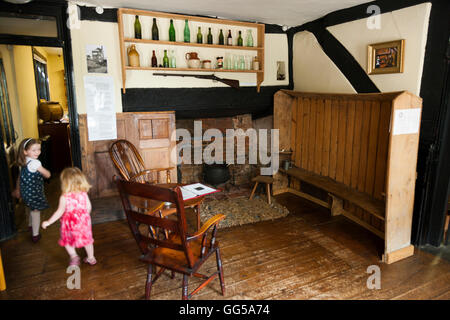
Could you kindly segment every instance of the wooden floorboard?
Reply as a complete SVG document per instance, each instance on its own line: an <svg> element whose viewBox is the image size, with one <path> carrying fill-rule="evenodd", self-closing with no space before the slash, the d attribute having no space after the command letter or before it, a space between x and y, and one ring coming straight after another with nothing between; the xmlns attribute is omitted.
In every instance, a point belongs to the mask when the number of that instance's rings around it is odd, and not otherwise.
<svg viewBox="0 0 450 320"><path fill-rule="evenodd" d="M215 280L194 296L193 300L236 299L450 299L450 262L417 249L415 255L391 265L381 263L382 240L342 216L332 217L328 210L290 194L276 195L277 201L287 206L290 212L287 217L276 220L222 229L218 233L227 290L225 298L221 295L219 281ZM138 260L140 254L125 220L97 224L93 226L95 254L99 263L95 266L81 265L81 290L70 290L66 287L68 259L64 249L57 245L59 234L58 223L43 231L41 241L36 244L31 243L28 231L21 229L15 238L0 245L8 289L0 294L0 299L115 299L126 300L143 299L146 274L145 265ZM181 299L181 274L171 279L168 272L153 285L152 300ZM379 265L381 273L381 290L367 289L367 268L371 265ZM216 268L215 258L211 257L199 271L206 274L214 272ZM190 292L198 286L200 279L192 279L189 284ZM84 257L85 253L79 250L80 255Z"/></svg>

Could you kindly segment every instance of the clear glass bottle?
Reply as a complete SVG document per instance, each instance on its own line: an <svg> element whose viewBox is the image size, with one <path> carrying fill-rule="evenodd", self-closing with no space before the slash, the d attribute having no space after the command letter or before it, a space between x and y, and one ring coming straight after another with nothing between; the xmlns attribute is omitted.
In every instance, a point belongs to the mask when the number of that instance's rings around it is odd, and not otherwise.
<svg viewBox="0 0 450 320"><path fill-rule="evenodd" d="M159 40L159 32L156 21L156 18L153 18L152 33L152 40Z"/></svg>
<svg viewBox="0 0 450 320"><path fill-rule="evenodd" d="M176 68L176 59L174 50L170 50L169 61L169 67L172 68Z"/></svg>
<svg viewBox="0 0 450 320"><path fill-rule="evenodd" d="M135 39L140 39L142 38L141 33L141 26L138 15L136 15L135 18L134 29L135 35Z"/></svg>
<svg viewBox="0 0 450 320"><path fill-rule="evenodd" d="M201 32L201 28L199 25L198 29L197 38L197 43L202 44L203 42L203 37Z"/></svg>
<svg viewBox="0 0 450 320"><path fill-rule="evenodd" d="M173 23L173 21L174 20L170 19L169 36L169 41L176 41L175 30Z"/></svg>
<svg viewBox="0 0 450 320"><path fill-rule="evenodd" d="M185 20L184 37L184 42L189 43L190 41L190 31L188 23L188 19Z"/></svg>
<svg viewBox="0 0 450 320"><path fill-rule="evenodd" d="M246 46L249 47L253 47L254 43L253 42L252 31L253 30L249 29L247 31L247 37Z"/></svg>
<svg viewBox="0 0 450 320"><path fill-rule="evenodd" d="M245 70L245 63L244 56L242 55L240 55L239 60L239 70Z"/></svg>
<svg viewBox="0 0 450 320"><path fill-rule="evenodd" d="M169 59L167 55L167 50L164 50L163 65L164 68L169 68Z"/></svg>

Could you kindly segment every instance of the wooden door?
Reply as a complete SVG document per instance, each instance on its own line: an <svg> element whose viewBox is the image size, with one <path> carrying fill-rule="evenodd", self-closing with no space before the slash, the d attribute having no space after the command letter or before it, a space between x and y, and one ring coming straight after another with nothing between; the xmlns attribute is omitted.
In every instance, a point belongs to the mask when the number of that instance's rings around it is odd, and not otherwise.
<svg viewBox="0 0 450 320"><path fill-rule="evenodd" d="M146 169L174 167L171 171L171 182L177 182L176 167L176 163L172 162L170 158L171 150L176 150L176 141L171 141L171 137L175 130L175 112L142 112L140 113L119 113L116 115L117 127L117 139L126 139L135 145L144 160L144 165ZM86 119L86 115L80 115L79 122L83 171L88 175L89 180L93 187L90 193L91 198L95 198L112 196L117 194L116 187L112 180L114 175L119 175L109 155L109 149L114 140L88 141L88 136ZM166 177L163 171L159 177L158 181L162 183L166 181Z"/></svg>

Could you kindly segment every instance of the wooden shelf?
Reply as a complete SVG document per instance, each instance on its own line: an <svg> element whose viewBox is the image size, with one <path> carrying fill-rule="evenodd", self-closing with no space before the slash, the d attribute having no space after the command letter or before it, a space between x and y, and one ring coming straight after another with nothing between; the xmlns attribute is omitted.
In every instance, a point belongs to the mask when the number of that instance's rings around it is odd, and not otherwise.
<svg viewBox="0 0 450 320"><path fill-rule="evenodd" d="M261 73L264 71L258 70L240 70L218 69L211 69L189 68L175 68L153 67L136 67L126 66L125 69L128 70L143 70L164 71L185 71L206 72L225 72L246 73Z"/></svg>
<svg viewBox="0 0 450 320"><path fill-rule="evenodd" d="M262 50L265 48L259 47L234 46L214 44L187 43L183 42L165 41L161 40L139 39L129 38L125 38L123 42L132 43L141 43L161 45L170 45L181 46L194 47L215 48L219 48L229 50L240 50L255 51Z"/></svg>
<svg viewBox="0 0 450 320"><path fill-rule="evenodd" d="M136 70L147 71L183 71L206 72L252 73L256 75L257 92L260 92L260 86L264 79L264 45L265 25L263 24L211 18L191 16L133 9L119 8L117 12L119 32L119 41L121 57L122 75L123 93L126 93L126 70L132 71ZM257 32L257 46L253 47L235 46L212 44L206 44L177 42L161 40L137 39L124 36L123 15L136 15L147 16L164 19L186 20L217 25L218 24L228 26L255 28ZM149 45L155 45L178 46L202 48L224 49L226 51L238 50L251 51L255 51L257 57L259 62L260 70L237 70L215 69L170 68L138 67L133 67L127 66L127 53L125 43L133 43Z"/></svg>

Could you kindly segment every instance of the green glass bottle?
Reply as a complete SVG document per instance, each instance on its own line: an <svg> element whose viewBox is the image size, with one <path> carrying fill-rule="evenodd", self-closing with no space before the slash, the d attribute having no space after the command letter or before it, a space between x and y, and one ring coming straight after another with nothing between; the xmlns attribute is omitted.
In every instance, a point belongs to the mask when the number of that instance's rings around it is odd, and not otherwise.
<svg viewBox="0 0 450 320"><path fill-rule="evenodd" d="M207 37L207 43L209 44L213 44L213 37L211 32L211 28L208 28L209 30Z"/></svg>
<svg viewBox="0 0 450 320"><path fill-rule="evenodd" d="M135 39L139 39L143 38L141 36L141 25L138 17L136 14L135 18L134 29L135 35Z"/></svg>
<svg viewBox="0 0 450 320"><path fill-rule="evenodd" d="M243 40L241 35L241 31L239 31L239 33L237 41L237 45L239 46L243 46Z"/></svg>
<svg viewBox="0 0 450 320"><path fill-rule="evenodd" d="M202 44L203 42L203 37L201 31L201 27L198 27L197 39L197 43Z"/></svg>
<svg viewBox="0 0 450 320"><path fill-rule="evenodd" d="M185 21L184 36L184 42L189 43L190 41L190 31L188 23L188 22L187 18Z"/></svg>
<svg viewBox="0 0 450 320"><path fill-rule="evenodd" d="M169 36L169 41L176 41L175 38L175 29L173 23L173 21L174 20L170 19Z"/></svg>
<svg viewBox="0 0 450 320"><path fill-rule="evenodd" d="M219 45L224 45L224 36L222 30L223 29L220 29L219 38Z"/></svg>
<svg viewBox="0 0 450 320"><path fill-rule="evenodd" d="M153 18L152 33L152 40L159 40L159 32L156 22L156 18Z"/></svg>
<svg viewBox="0 0 450 320"><path fill-rule="evenodd" d="M169 59L167 55L167 50L164 50L163 65L164 68L169 68Z"/></svg>

